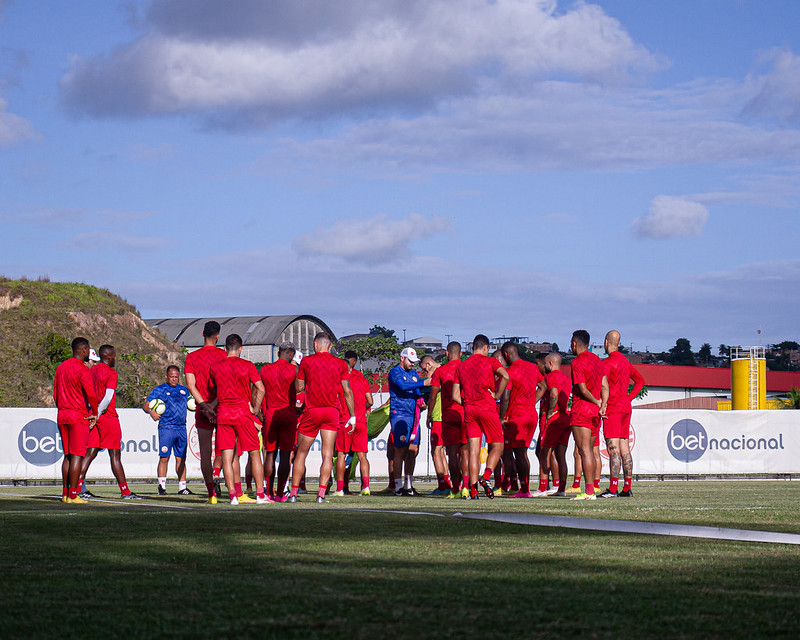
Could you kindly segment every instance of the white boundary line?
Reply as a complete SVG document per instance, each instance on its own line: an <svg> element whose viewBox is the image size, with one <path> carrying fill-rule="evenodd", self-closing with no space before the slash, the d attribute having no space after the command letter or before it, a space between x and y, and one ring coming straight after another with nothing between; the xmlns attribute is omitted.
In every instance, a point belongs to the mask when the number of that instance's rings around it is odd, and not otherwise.
<svg viewBox="0 0 800 640"><path fill-rule="evenodd" d="M123 506L151 506L160 508L185 510L194 508L194 506L188 506L164 504L159 504L157 501L147 498L140 500L132 500L92 498L86 502L93 502ZM0 496L15 498L21 498L40 499L45 498L61 502L61 496L57 495L39 494L35 495L29 494L21 494L0 492Z"/></svg>
<svg viewBox="0 0 800 640"><path fill-rule="evenodd" d="M661 523L568 517L564 516L547 516L528 514L496 513L455 513L453 516L468 519L477 519L516 524L623 533L631 533L711 539L800 545L800 535L788 533L688 525L680 525Z"/></svg>

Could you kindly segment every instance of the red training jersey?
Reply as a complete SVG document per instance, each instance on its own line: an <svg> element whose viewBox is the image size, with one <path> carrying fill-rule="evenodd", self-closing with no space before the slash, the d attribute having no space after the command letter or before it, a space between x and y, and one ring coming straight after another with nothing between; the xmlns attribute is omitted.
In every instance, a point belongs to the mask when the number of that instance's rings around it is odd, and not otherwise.
<svg viewBox="0 0 800 640"><path fill-rule="evenodd" d="M497 404L494 396L495 390L495 377L494 372L503 367L496 358L475 353L463 362L456 372L454 381L460 385L461 396L463 405L473 411L492 411L497 412Z"/></svg>
<svg viewBox="0 0 800 640"><path fill-rule="evenodd" d="M118 375L115 369L104 362L99 362L92 367L90 371L96 396L99 402L102 401L107 389L113 389L115 392L109 405L103 415L118 418L116 407L116 392L118 380Z"/></svg>
<svg viewBox="0 0 800 640"><path fill-rule="evenodd" d="M609 388L608 411L625 413L631 410L631 403L641 390L644 385L644 378L630 363L624 355L618 351L612 351L606 359L602 361L602 371L607 379ZM634 382L634 389L628 393L629 382L632 378Z"/></svg>
<svg viewBox="0 0 800 640"><path fill-rule="evenodd" d="M265 386L265 394L262 406L264 410L276 410L288 407L295 407L296 399L296 392L295 383L297 372L295 365L280 357L275 363L264 365L261 369L260 376Z"/></svg>
<svg viewBox="0 0 800 640"><path fill-rule="evenodd" d="M71 357L60 364L55 371L53 397L59 412L77 412L82 416L97 415L97 398L90 371L84 362L75 357Z"/></svg>
<svg viewBox="0 0 800 640"><path fill-rule="evenodd" d="M440 388L439 398L441 396L441 407L442 413L449 411L456 411L463 416L463 407L459 404L455 403L452 398L452 393L456 372L461 364L461 360L451 360L436 369L432 377L431 386Z"/></svg>
<svg viewBox="0 0 800 640"><path fill-rule="evenodd" d="M537 416L536 407L537 384L544 379L536 365L520 358L507 367L510 379L507 389L510 389L509 404L506 413L506 417L529 417L535 420Z"/></svg>
<svg viewBox="0 0 800 640"><path fill-rule="evenodd" d="M554 388L558 390L557 409L552 418L552 422L569 421L569 412L568 408L572 385L570 380L559 370L553 370L544 377L547 387L547 391L544 397L548 399L547 412L550 410L549 403L549 398L550 390Z"/></svg>
<svg viewBox="0 0 800 640"><path fill-rule="evenodd" d="M370 393L370 387L367 380L361 371L354 369L350 372L350 384L353 395L355 414L358 425L366 425L367 417L366 394ZM346 419L349 415L343 395L340 395L340 411L342 416Z"/></svg>
<svg viewBox="0 0 800 640"><path fill-rule="evenodd" d="M211 366L216 363L226 359L226 352L223 350L214 346L208 345L186 355L184 370L186 374L192 373L195 377L197 389L207 402L213 401L216 397L216 392L214 388L210 383L209 376Z"/></svg>
<svg viewBox="0 0 800 640"><path fill-rule="evenodd" d="M572 380L573 386L582 382L593 396L599 400L601 395L602 375L602 364L600 358L595 354L587 350L580 353L571 363ZM574 393L571 412L572 416L589 417L599 416L599 407L593 403L583 399Z"/></svg>
<svg viewBox="0 0 800 640"><path fill-rule="evenodd" d="M345 361L328 352L319 352L303 358L298 369L297 378L305 381L305 408L333 407L339 409L338 396L343 392L341 382L349 379L348 366Z"/></svg>
<svg viewBox="0 0 800 640"><path fill-rule="evenodd" d="M227 424L242 417L250 414L251 390L251 383L262 381L255 366L252 362L232 355L213 365L210 371L210 382L216 389L216 396L218 403L216 411L218 423Z"/></svg>

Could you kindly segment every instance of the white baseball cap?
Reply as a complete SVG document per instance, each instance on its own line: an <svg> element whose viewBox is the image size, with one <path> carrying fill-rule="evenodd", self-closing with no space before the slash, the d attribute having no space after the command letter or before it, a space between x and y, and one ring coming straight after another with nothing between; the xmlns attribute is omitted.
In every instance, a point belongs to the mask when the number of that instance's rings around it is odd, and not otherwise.
<svg viewBox="0 0 800 640"><path fill-rule="evenodd" d="M419 362L420 360L415 349L409 347L405 347L401 352L400 356L408 359L414 363Z"/></svg>
<svg viewBox="0 0 800 640"><path fill-rule="evenodd" d="M89 356L89 360L95 362L99 362L101 361L100 357L96 353L95 349L91 348L90 349Z"/></svg>

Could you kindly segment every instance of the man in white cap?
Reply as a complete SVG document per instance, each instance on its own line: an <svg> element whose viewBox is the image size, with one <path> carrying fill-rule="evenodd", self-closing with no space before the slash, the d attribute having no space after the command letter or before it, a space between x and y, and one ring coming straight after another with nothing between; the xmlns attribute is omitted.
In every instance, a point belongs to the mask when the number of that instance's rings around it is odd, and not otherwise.
<svg viewBox="0 0 800 640"><path fill-rule="evenodd" d="M409 450L415 424L417 401L421 396L422 387L430 385L431 378L422 378L414 369L414 365L420 361L414 348L407 347L402 350L399 363L389 371L388 378L390 397L390 421L395 451L394 459L395 487L395 495L411 496L415 493L412 482L414 452ZM402 474L405 467L406 475Z"/></svg>

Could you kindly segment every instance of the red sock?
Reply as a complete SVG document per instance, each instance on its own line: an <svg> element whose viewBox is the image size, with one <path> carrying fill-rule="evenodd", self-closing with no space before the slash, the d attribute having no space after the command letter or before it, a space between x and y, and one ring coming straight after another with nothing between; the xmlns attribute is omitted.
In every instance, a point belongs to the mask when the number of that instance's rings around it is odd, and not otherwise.
<svg viewBox="0 0 800 640"><path fill-rule="evenodd" d="M595 489L599 489L600 487L600 479L595 479L593 484Z"/></svg>
<svg viewBox="0 0 800 640"><path fill-rule="evenodd" d="M131 494L131 492L129 488L128 487L127 483L120 483L119 486L121 493L122 496L125 496Z"/></svg>
<svg viewBox="0 0 800 640"><path fill-rule="evenodd" d="M209 499L210 498L215 496L214 487L214 483L212 482L206 482L205 484L207 489Z"/></svg>
<svg viewBox="0 0 800 640"><path fill-rule="evenodd" d="M445 490L449 490L452 488L451 481L449 474L445 474L443 480L444 484L444 488Z"/></svg>
<svg viewBox="0 0 800 640"><path fill-rule="evenodd" d="M68 497L69 493L68 487L62 487L62 498L67 497Z"/></svg>
<svg viewBox="0 0 800 640"><path fill-rule="evenodd" d="M270 497L274 496L275 495L275 491L274 487L275 479L274 477L270 477L267 481L267 492Z"/></svg>
<svg viewBox="0 0 800 640"><path fill-rule="evenodd" d="M575 475L573 481L572 488L580 488L581 482L581 475Z"/></svg>
<svg viewBox="0 0 800 640"><path fill-rule="evenodd" d="M610 477L609 491L615 494L618 490L619 478L617 477L612 477L614 476Z"/></svg>
<svg viewBox="0 0 800 640"><path fill-rule="evenodd" d="M469 488L469 479L468 475L462 475L461 487L464 488Z"/></svg>
<svg viewBox="0 0 800 640"><path fill-rule="evenodd" d="M441 491L445 490L444 477L442 476L437 476L437 480L438 484L437 485L437 489Z"/></svg>
<svg viewBox="0 0 800 640"><path fill-rule="evenodd" d="M68 498L70 499L74 499L77 497L78 491L78 487L70 487L68 490Z"/></svg>
<svg viewBox="0 0 800 640"><path fill-rule="evenodd" d="M554 479L553 477L553 486L560 489L560 482L559 478L555 477Z"/></svg>
<svg viewBox="0 0 800 640"><path fill-rule="evenodd" d="M251 475L247 475L246 473L246 483L247 489L249 492L252 488L253 476Z"/></svg>
<svg viewBox="0 0 800 640"><path fill-rule="evenodd" d="M297 496L298 491L300 487L298 486L300 485L292 485L290 491L290 496Z"/></svg>
<svg viewBox="0 0 800 640"><path fill-rule="evenodd" d="M343 491L344 489L345 483L342 479L342 481L337 480L336 483L337 488L337 492L339 491Z"/></svg>
<svg viewBox="0 0 800 640"><path fill-rule="evenodd" d="M362 477L362 491L363 489L367 489L369 488L369 484L370 482L369 477Z"/></svg>
<svg viewBox="0 0 800 640"><path fill-rule="evenodd" d="M237 498L243 496L242 485L241 481L236 483L234 483L234 491L236 495Z"/></svg>
<svg viewBox="0 0 800 640"><path fill-rule="evenodd" d="M215 467L212 471L213 478L218 479L220 478L221 468L220 469L216 468Z"/></svg>
<svg viewBox="0 0 800 640"><path fill-rule="evenodd" d="M542 492L546 491L548 487L548 479L546 478L540 478L539 481L539 485L538 490Z"/></svg>
<svg viewBox="0 0 800 640"><path fill-rule="evenodd" d="M491 480L494 470L488 467L486 467L482 476L483 479L487 482Z"/></svg>
<svg viewBox="0 0 800 640"><path fill-rule="evenodd" d="M320 485L319 488L318 493L318 497L325 497L327 487Z"/></svg>
<svg viewBox="0 0 800 640"><path fill-rule="evenodd" d="M630 491L631 489L632 478L625 477L623 483L623 491Z"/></svg>
<svg viewBox="0 0 800 640"><path fill-rule="evenodd" d="M586 485L585 493L588 495L594 495L595 491L595 487L593 482L587 482Z"/></svg>
<svg viewBox="0 0 800 640"><path fill-rule="evenodd" d="M265 492L263 488L261 490L257 490L257 497L263 499L265 496Z"/></svg>

